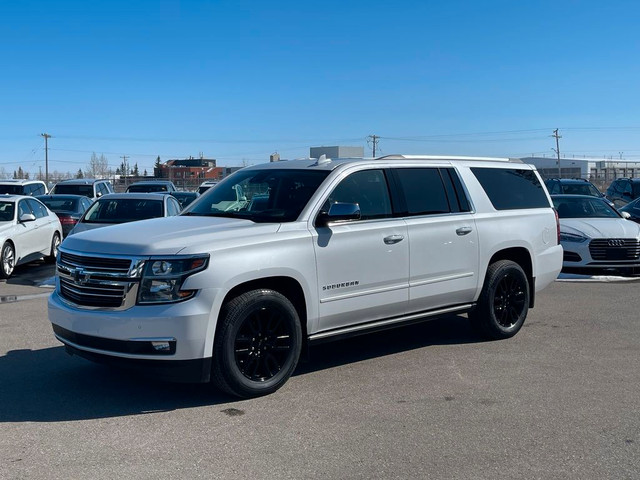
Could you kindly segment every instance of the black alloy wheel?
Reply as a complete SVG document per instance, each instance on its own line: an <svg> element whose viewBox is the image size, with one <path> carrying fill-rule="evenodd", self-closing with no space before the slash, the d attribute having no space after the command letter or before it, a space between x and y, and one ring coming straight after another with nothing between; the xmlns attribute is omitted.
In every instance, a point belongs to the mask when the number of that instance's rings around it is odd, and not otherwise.
<svg viewBox="0 0 640 480"><path fill-rule="evenodd" d="M299 316L293 304L281 293L268 289L256 289L242 294L227 302L221 313L213 347L212 380L220 389L233 395L246 398L260 396L274 392L286 382L296 368L302 345L302 331Z"/></svg>
<svg viewBox="0 0 640 480"><path fill-rule="evenodd" d="M530 296L528 278L519 264L509 260L499 260L490 265L487 271L484 284L475 309L468 315L474 330L484 337L491 339L501 339L513 337L521 328L526 318L528 312Z"/></svg>

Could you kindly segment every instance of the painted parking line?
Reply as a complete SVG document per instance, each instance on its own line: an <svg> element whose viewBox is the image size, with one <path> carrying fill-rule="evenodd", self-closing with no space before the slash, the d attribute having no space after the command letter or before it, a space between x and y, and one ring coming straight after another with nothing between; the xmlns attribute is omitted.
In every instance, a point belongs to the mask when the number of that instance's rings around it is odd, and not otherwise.
<svg viewBox="0 0 640 480"><path fill-rule="evenodd" d="M0 303L12 303L25 300L29 300L39 298L48 297L52 292L42 292L44 293L25 295L10 295L0 296Z"/></svg>

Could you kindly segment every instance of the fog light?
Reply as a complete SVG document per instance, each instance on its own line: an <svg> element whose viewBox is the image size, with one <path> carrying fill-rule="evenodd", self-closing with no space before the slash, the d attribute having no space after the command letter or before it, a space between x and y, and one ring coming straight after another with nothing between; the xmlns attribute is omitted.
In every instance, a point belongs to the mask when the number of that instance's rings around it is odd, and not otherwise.
<svg viewBox="0 0 640 480"><path fill-rule="evenodd" d="M170 343L167 341L152 341L151 343L153 348L157 351L169 351L170 349Z"/></svg>

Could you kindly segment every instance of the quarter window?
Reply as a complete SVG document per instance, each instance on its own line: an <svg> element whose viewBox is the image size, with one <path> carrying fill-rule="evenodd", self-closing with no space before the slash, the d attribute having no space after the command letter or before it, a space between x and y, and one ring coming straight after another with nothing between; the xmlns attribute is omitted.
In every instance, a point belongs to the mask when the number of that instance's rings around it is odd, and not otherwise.
<svg viewBox="0 0 640 480"><path fill-rule="evenodd" d="M548 199L534 171L530 170L497 168L488 168L476 167L471 169L485 191L491 202L496 210L502 210L536 208L550 207Z"/></svg>

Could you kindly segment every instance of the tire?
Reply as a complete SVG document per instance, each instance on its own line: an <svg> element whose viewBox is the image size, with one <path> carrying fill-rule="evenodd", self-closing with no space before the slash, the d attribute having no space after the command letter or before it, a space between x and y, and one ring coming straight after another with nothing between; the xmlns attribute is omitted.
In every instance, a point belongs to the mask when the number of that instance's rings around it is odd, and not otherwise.
<svg viewBox="0 0 640 480"><path fill-rule="evenodd" d="M469 315L473 329L484 337L491 339L503 339L512 337L520 330L527 316L530 296L529 291L529 283L525 273L517 263L507 260L500 260L490 265L485 278L485 282L476 307Z"/></svg>
<svg viewBox="0 0 640 480"><path fill-rule="evenodd" d="M0 278L7 279L10 277L14 270L16 263L15 250L12 244L8 242L5 242L0 251Z"/></svg>
<svg viewBox="0 0 640 480"><path fill-rule="evenodd" d="M245 398L261 396L275 392L287 381L297 366L302 344L302 331L299 317L295 308L289 300L278 292L267 289L260 289L247 292L231 300L223 307L214 343L211 381L220 389L230 394Z"/></svg>
<svg viewBox="0 0 640 480"><path fill-rule="evenodd" d="M52 238L50 252L50 254L44 258L47 263L54 263L56 260L59 245L61 244L60 235L58 232L55 232Z"/></svg>

